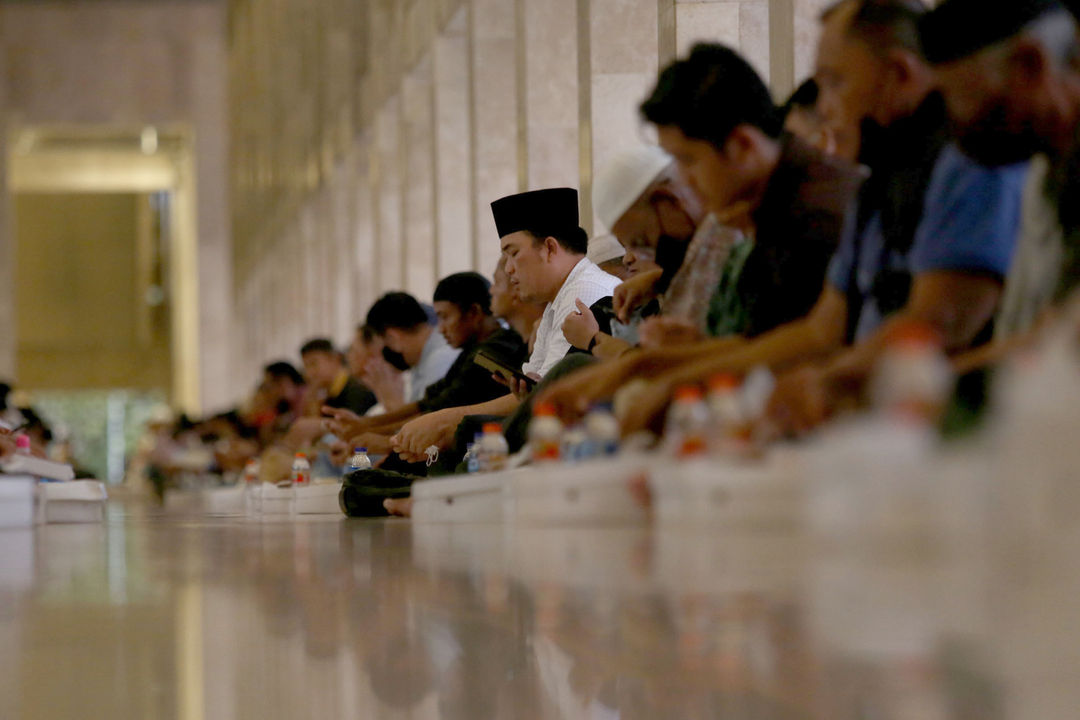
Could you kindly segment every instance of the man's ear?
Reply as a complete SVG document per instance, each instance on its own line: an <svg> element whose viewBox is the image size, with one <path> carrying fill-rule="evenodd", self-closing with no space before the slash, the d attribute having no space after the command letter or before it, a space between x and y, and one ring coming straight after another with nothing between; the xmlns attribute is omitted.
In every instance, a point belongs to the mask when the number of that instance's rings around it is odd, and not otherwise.
<svg viewBox="0 0 1080 720"><path fill-rule="evenodd" d="M723 155L726 160L736 165L742 165L751 153L756 143L749 125L745 124L740 124L733 129L726 140L722 151L718 151Z"/></svg>
<svg viewBox="0 0 1080 720"><path fill-rule="evenodd" d="M557 254L560 248L560 245L557 239L551 236L549 236L544 239L543 244L546 254L549 259Z"/></svg>
<svg viewBox="0 0 1080 720"><path fill-rule="evenodd" d="M1022 38L1015 42L1008 55L1007 64L1010 79L1021 87L1034 87L1041 83L1052 62L1045 48L1038 42L1030 38Z"/></svg>

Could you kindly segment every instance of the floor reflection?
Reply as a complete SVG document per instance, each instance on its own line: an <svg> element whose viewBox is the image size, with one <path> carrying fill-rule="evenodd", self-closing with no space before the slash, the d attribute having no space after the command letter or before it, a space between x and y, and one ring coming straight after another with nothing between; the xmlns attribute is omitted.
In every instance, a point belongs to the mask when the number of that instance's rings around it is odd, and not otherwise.
<svg viewBox="0 0 1080 720"><path fill-rule="evenodd" d="M854 547L838 553L810 553L806 540L795 533L684 532L640 527L538 528L491 525L463 526L329 520L304 522L184 521L135 507L116 512L101 526L47 526L31 532L4 532L0 569L0 718L124 717L129 718L419 718L472 720L894 718L1006 718L1001 671L986 647L974 643L978 628L948 621L944 592L975 598L986 576L948 574L944 557L892 557ZM1063 688L1033 676L1015 687L1029 694ZM1026 636L1002 634L1002 648L1025 650ZM1030 597L1018 595L1001 607L1016 609ZM1035 605L1024 606L1035 623Z"/></svg>

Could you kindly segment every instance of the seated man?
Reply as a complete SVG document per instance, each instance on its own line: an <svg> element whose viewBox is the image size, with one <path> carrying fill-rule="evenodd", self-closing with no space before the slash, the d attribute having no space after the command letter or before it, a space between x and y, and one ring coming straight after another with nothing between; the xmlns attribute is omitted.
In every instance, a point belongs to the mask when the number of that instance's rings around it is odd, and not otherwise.
<svg viewBox="0 0 1080 720"><path fill-rule="evenodd" d="M978 2L948 0L927 16L922 25L924 46L935 67L961 146L967 154L986 166L998 166L1035 157L1024 201L1022 228L1015 258L1006 282L1002 307L995 330L997 339L1026 334L1049 307L1061 301L1080 279L1068 260L1075 262L1080 235L1080 213L1076 212L1075 194L1080 188L1080 177L1073 171L1080 152L1080 63L1076 21L1062 5L1053 1L1011 4L998 11L998 24L976 24L968 21L982 9Z"/></svg>
<svg viewBox="0 0 1080 720"><path fill-rule="evenodd" d="M839 159L826 156L792 136L779 136L777 111L764 84L745 60L726 47L703 45L665 70L642 110L659 127L661 141L684 168L687 179L711 215L697 234L716 238L707 246L719 249L717 260L724 264L710 282L686 282L683 300L716 341L663 347L633 354L583 373L552 390L551 399L561 406L573 405L582 410L643 373L659 373L677 364L739 345L741 337L757 337L808 313L823 289L828 262L838 244L863 175L859 169ZM691 254L679 270L690 278L703 276L708 263ZM625 226L647 216L641 198L616 223Z"/></svg>
<svg viewBox="0 0 1080 720"><path fill-rule="evenodd" d="M586 259L587 235L579 226L577 191L561 188L529 192L506 197L491 204L506 263L506 272L517 295L525 302L545 302L546 307L537 328L530 359L523 367L523 372L534 379L542 379L570 351L570 345L562 334L562 324L580 301L587 306L610 294L620 282ZM514 411L527 392L524 384L517 384L512 393L490 402L466 407L447 409L420 417L403 427L392 441L395 451L409 459L422 460L428 447L448 448L452 442L457 425L468 415L506 416Z"/></svg>
<svg viewBox="0 0 1080 720"><path fill-rule="evenodd" d="M943 338L947 351L958 352L985 335L998 303L1016 234L1024 166L990 170L978 166L949 143L942 99L931 93L935 78L921 55L917 28L923 5L909 0L847 0L829 9L819 50L818 76L825 113L862 122L862 156L873 170L873 180L863 188L858 212L829 268L829 283L808 317L775 330L756 341L726 348L707 343L681 355L638 358L635 370L659 377L647 393L637 398L624 429L632 430L656 423L676 386L701 381L718 372L740 373L763 364L779 370L822 357L830 362L782 382L778 394L799 393L806 383L838 383L869 374L893 323L915 320L931 326ZM581 403L563 388L559 402ZM911 193L911 187L927 187L925 194ZM850 351L839 353L847 344L855 344Z"/></svg>
<svg viewBox="0 0 1080 720"><path fill-rule="evenodd" d="M520 367L527 355L525 343L516 331L502 328L492 314L490 286L487 280L475 272L453 274L439 282L434 294L434 307L439 320L438 330L450 346L461 351L444 378L430 385L421 399L384 415L370 418L360 418L345 411L325 407L323 411L333 419L327 425L338 437L348 438L351 446L366 446L370 452L381 455L389 452L389 438L407 422L422 414L442 409L483 403L506 394L506 387L493 379L490 373L474 361L478 352L495 358L510 366Z"/></svg>
<svg viewBox="0 0 1080 720"><path fill-rule="evenodd" d="M402 292L393 292L385 294L374 303L367 313L366 324L383 344L382 355L392 366L406 373L407 387L405 403L414 403L422 398L428 387L444 378L460 353L459 349L451 347L441 333L436 331L435 320L413 296ZM388 411L399 409L388 407Z"/></svg>
<svg viewBox="0 0 1080 720"><path fill-rule="evenodd" d="M630 278L635 272L622 261L627 253L614 235L600 235L589 240L587 258L601 269L622 281Z"/></svg>
<svg viewBox="0 0 1080 720"><path fill-rule="evenodd" d="M294 421L282 442L287 448L293 450L307 446L323 433L322 422L317 409L322 406L344 409L359 415L368 411L377 402L374 394L348 373L342 354L336 350L330 340L323 338L316 338L305 343L301 349L305 377L311 397L304 416Z"/></svg>

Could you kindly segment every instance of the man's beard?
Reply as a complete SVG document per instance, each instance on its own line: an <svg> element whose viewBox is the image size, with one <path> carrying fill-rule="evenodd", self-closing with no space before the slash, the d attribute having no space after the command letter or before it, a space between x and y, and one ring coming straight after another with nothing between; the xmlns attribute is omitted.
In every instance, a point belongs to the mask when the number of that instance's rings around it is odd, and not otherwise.
<svg viewBox="0 0 1080 720"><path fill-rule="evenodd" d="M1024 162L1046 149L1046 143L1036 132L1030 121L1026 122L1019 128L1011 128L1008 124L1006 106L1002 101L986 110L966 128L954 127L954 132L959 146L966 154L977 162L988 167L997 167Z"/></svg>

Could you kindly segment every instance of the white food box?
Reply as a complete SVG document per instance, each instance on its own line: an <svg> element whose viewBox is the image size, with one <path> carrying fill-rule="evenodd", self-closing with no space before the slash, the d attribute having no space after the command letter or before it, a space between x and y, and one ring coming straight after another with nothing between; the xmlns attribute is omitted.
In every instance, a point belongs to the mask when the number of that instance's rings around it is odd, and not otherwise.
<svg viewBox="0 0 1080 720"><path fill-rule="evenodd" d="M780 458L740 461L721 459L690 460L672 463L667 470L653 474L650 479L650 487L657 518L661 525L688 526L766 528L790 528L801 524L804 506L804 485Z"/></svg>
<svg viewBox="0 0 1080 720"><path fill-rule="evenodd" d="M430 479L416 482L412 487L412 518L414 522L455 523L498 523L503 521L504 504L503 497L504 488L516 477L527 474L522 469L502 472L486 473Z"/></svg>
<svg viewBox="0 0 1080 720"><path fill-rule="evenodd" d="M519 522L544 524L559 523L638 523L648 521L648 509L635 498L630 489L632 479L636 476L649 477L655 461L643 455L627 455L575 464L553 463L541 463L530 466L514 477L504 496L506 517Z"/></svg>
<svg viewBox="0 0 1080 720"><path fill-rule="evenodd" d="M100 522L104 520L107 492L103 483L90 480L78 480L69 482L41 483L40 488L43 495L45 523L89 523Z"/></svg>
<svg viewBox="0 0 1080 720"><path fill-rule="evenodd" d="M71 465L55 462L41 458L17 453L9 457L0 466L5 474L20 475L29 475L39 478L61 481L70 481L74 479L74 471Z"/></svg>
<svg viewBox="0 0 1080 720"><path fill-rule="evenodd" d="M245 511L244 488L242 484L206 489L203 493L203 508L205 513L212 516L231 517L243 515Z"/></svg>
<svg viewBox="0 0 1080 720"><path fill-rule="evenodd" d="M310 485L295 488L295 514L314 515L333 515L344 516L339 500L340 491L342 486L340 482L314 483Z"/></svg>
<svg viewBox="0 0 1080 720"><path fill-rule="evenodd" d="M257 521L261 513L262 483L253 482L244 486L244 514L246 518Z"/></svg>
<svg viewBox="0 0 1080 720"><path fill-rule="evenodd" d="M41 521L39 494L37 488L38 482L36 478L29 475L5 475L0 477L0 528L32 527L36 523Z"/></svg>
<svg viewBox="0 0 1080 720"><path fill-rule="evenodd" d="M295 495L293 487L279 487L270 483L263 483L260 494L260 517L265 518L283 518L294 514L295 508Z"/></svg>

